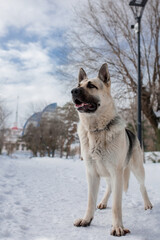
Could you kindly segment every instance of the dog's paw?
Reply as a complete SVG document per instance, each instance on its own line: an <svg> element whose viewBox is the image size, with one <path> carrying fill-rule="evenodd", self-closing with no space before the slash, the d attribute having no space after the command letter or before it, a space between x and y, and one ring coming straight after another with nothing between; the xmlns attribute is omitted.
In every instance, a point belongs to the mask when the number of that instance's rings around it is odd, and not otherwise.
<svg viewBox="0 0 160 240"><path fill-rule="evenodd" d="M152 206L151 202L147 202L149 203L145 204L144 208L145 210L152 209L153 208L153 204Z"/></svg>
<svg viewBox="0 0 160 240"><path fill-rule="evenodd" d="M90 226L91 222L93 218L91 218L90 221L88 221L84 219L78 219L74 222L74 226L79 227L85 227Z"/></svg>
<svg viewBox="0 0 160 240"><path fill-rule="evenodd" d="M101 210L103 209L106 209L107 208L107 204L101 203L96 207Z"/></svg>
<svg viewBox="0 0 160 240"><path fill-rule="evenodd" d="M122 228L124 227L113 227L111 231L111 235L121 237L119 236L123 236L127 234L128 233L129 233L131 232L127 229Z"/></svg>

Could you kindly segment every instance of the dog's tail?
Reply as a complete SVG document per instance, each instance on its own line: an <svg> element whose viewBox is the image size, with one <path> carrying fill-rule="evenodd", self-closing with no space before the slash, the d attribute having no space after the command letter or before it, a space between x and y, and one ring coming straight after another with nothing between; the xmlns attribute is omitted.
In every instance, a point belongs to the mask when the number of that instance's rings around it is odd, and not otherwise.
<svg viewBox="0 0 160 240"><path fill-rule="evenodd" d="M130 172L129 166L128 168L127 166L124 171L124 181L123 188L124 192L127 192L129 184Z"/></svg>

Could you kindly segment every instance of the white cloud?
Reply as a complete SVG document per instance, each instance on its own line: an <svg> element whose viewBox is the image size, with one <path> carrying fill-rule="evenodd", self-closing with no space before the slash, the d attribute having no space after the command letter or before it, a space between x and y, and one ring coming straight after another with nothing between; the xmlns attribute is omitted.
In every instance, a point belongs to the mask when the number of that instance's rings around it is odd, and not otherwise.
<svg viewBox="0 0 160 240"><path fill-rule="evenodd" d="M6 33L6 27L11 26L9 27L23 28L27 28L29 32L30 31L35 31L37 34L40 30L42 35L43 31L47 31L51 24L47 24L49 23L49 16L47 13L51 4L48 4L48 1L38 0L33 0L35 1L29 0L6 0L4 1L0 1L0 13L2 21L1 22L0 31L1 35Z"/></svg>
<svg viewBox="0 0 160 240"><path fill-rule="evenodd" d="M42 47L39 43L29 43L25 44L20 42L15 42L13 43L8 45L8 49L0 49L0 78L3 83L3 79L8 82L15 82L27 80L30 81L34 78L38 78L40 74L45 74L49 72L53 72L54 70L54 59L52 63L51 60L46 49Z"/></svg>
<svg viewBox="0 0 160 240"><path fill-rule="evenodd" d="M0 76L1 88L0 93L2 97L7 101L10 108L15 112L16 103L16 99L18 95L20 99L20 107L21 111L25 116L25 108L28 103L33 102L43 101L53 103L51 102L65 103L69 97L65 96L64 98L63 93L64 89L62 89L61 82L55 75L56 63L54 59L50 58L48 54L48 50L44 48L38 43L32 43L26 44L19 42L15 42L8 45L8 50L0 50ZM13 112L12 122L15 122L13 118L15 114Z"/></svg>
<svg viewBox="0 0 160 240"><path fill-rule="evenodd" d="M49 34L50 30L54 28L56 29L66 27L68 27L70 20L70 15L72 15L72 6L79 0L64 0L66 1L60 0L59 1L53 0L15 0L7 0L3 1L0 1L0 14L1 18L0 27L0 35L3 36L7 33L7 27L15 27L19 29L25 28L28 34L37 34L41 36L45 36L45 35Z"/></svg>
<svg viewBox="0 0 160 240"><path fill-rule="evenodd" d="M11 122L14 122L17 95L19 98L20 116L25 116L26 106L31 102L45 101L49 103L54 102L62 104L71 99L68 87L66 92L66 86L56 75L56 69L59 68L54 54L52 54L57 47L65 47L63 39L60 36L72 26L71 18L73 5L80 4L78 0L16 0L6 0L4 1L0 1L0 52L0 97L4 98L8 106L13 113L11 120Z"/></svg>

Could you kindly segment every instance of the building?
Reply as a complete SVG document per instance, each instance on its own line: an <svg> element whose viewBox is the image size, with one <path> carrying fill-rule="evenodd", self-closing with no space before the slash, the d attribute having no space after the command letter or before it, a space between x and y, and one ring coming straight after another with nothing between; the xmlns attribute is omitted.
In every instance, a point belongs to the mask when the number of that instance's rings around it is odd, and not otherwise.
<svg viewBox="0 0 160 240"><path fill-rule="evenodd" d="M32 124L32 125L36 127L37 126L39 126L40 122L40 121L44 120L48 120L52 119L53 115L54 117L55 110L57 107L57 103L53 103L48 105L40 112L34 113L34 114L30 116L24 125L23 129L22 136L24 135L26 131L28 126Z"/></svg>
<svg viewBox="0 0 160 240"><path fill-rule="evenodd" d="M28 118L24 125L23 129L17 127L18 123L17 125L18 119L18 111L17 109L16 116L16 121L14 125L14 127L6 129L5 128L4 135L4 140L2 152L4 153L11 154L15 151L25 151L27 150L26 145L24 141L22 141L22 137L25 133L27 129L27 127L31 124L35 126L39 126L41 120L48 120L52 119L53 116L56 108L57 108L57 103L53 103L48 105L43 109L43 111L35 113Z"/></svg>
<svg viewBox="0 0 160 240"><path fill-rule="evenodd" d="M10 129L5 129L4 134L4 141L3 148L2 152L4 153L11 154L15 151L24 151L26 150L26 146L24 142L21 139L23 129L21 129L16 126L15 126Z"/></svg>

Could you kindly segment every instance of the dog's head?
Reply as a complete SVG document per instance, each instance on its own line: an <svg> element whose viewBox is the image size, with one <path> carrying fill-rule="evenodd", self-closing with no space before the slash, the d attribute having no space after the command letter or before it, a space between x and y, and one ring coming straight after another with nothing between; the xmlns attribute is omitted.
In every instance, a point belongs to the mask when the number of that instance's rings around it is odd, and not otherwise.
<svg viewBox="0 0 160 240"><path fill-rule="evenodd" d="M98 78L88 79L86 74L84 70L81 68L79 72L78 81L79 79L78 87L71 90L73 91L71 91L73 102L74 102L77 109L80 113L94 113L99 109L105 105L106 107L107 101L111 100L110 91L110 86L111 84L110 79L110 75L109 73L107 64L106 63L101 66L101 67L98 74Z"/></svg>

